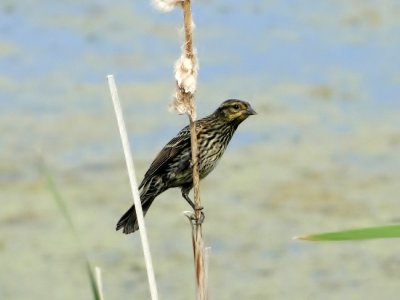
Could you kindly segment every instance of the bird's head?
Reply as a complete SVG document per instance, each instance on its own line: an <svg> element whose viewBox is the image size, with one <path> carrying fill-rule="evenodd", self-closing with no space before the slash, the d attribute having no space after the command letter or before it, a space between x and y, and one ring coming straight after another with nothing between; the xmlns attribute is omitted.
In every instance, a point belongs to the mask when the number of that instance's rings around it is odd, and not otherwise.
<svg viewBox="0 0 400 300"><path fill-rule="evenodd" d="M219 107L215 113L226 122L233 122L238 124L245 120L251 115L257 114L248 102L236 99L230 99L223 102Z"/></svg>

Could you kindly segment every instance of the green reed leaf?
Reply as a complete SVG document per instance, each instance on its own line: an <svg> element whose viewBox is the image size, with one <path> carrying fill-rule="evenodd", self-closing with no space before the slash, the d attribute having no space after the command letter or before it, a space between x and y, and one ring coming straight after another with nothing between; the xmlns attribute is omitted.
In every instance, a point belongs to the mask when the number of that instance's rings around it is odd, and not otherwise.
<svg viewBox="0 0 400 300"><path fill-rule="evenodd" d="M386 225L388 226L383 226L363 228L347 230L331 232L314 234L298 236L293 239L312 241L337 241L360 240L374 239L389 238L400 238L400 225Z"/></svg>

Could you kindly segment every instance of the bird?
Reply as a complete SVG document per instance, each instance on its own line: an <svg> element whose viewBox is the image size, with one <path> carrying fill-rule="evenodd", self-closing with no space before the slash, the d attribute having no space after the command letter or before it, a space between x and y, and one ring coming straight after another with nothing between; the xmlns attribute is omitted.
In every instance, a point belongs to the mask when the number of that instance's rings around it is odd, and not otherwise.
<svg viewBox="0 0 400 300"><path fill-rule="evenodd" d="M193 202L189 197L189 192L193 188L192 171L190 126L188 125L182 129L179 133L166 144L156 157L145 174L144 178L139 186L142 209L145 215L156 197L168 189L180 187L182 196L195 211L196 208ZM250 116L257 114L248 102L236 99L228 99L221 104L213 113L201 119L195 121L198 145L198 167L200 180L206 177L216 166L228 145L233 135L240 124ZM117 223L116 230L122 229L123 233L128 234L135 232L139 229L134 204L122 216Z"/></svg>

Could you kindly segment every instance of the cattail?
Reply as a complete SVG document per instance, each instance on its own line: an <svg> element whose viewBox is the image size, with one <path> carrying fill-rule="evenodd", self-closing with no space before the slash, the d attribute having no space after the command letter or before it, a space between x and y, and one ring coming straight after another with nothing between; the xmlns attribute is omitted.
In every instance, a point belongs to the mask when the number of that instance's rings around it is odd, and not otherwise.
<svg viewBox="0 0 400 300"><path fill-rule="evenodd" d="M185 0L153 0L153 5L159 10L163 12L168 12L172 10L179 4L183 2Z"/></svg>

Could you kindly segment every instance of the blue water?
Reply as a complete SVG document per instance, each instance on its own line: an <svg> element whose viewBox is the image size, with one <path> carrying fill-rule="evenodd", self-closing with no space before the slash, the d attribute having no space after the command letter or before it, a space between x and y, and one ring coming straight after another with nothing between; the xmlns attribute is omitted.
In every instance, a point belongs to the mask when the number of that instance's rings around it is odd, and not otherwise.
<svg viewBox="0 0 400 300"><path fill-rule="evenodd" d="M272 103L300 115L309 115L317 120L317 127L330 134L340 137L362 126L387 121L385 125L394 132L400 125L394 114L400 110L400 55L400 25L394 13L398 7L395 0L386 5L362 3L357 6L336 1L311 2L273 1L262 3L255 1L212 2L193 2L196 27L194 38L199 54L200 67L199 82L199 117L215 110L220 97L236 97L250 99L256 109ZM182 16L179 10L164 14L157 11L147 2L121 1L114 7L105 1L67 2L32 1L27 4L10 2L1 6L0 15L1 50L0 61L0 113L14 119L23 118L34 131L21 131L17 139L26 140L26 148L41 147L41 143L53 143L47 129L56 126L67 129L76 114L90 115L100 120L112 115L105 78L109 74L114 74L118 84L135 91L122 95L127 116L134 124L130 135L138 152L151 148L153 154L185 124L181 119L169 118L169 126L157 122L163 119L174 88L172 64L179 55L182 34L178 31ZM256 122L259 130L249 130L232 141L232 148L246 144L301 140L304 131L289 120L263 128L270 115L262 111ZM72 142L58 158L68 164L83 164L86 152L102 155L120 150L114 146L100 146L105 140L89 140L84 151L79 141ZM27 156L21 146L6 151L13 155ZM87 124L96 131L104 132L107 123L103 122L95 125ZM60 135L76 139L76 133L61 130ZM327 94L313 94L313 88L322 88L327 90ZM332 110L341 115L340 119L332 116ZM9 143L6 138L2 143L6 149ZM325 106L317 101L328 101Z"/></svg>
<svg viewBox="0 0 400 300"><path fill-rule="evenodd" d="M272 86L284 82L294 82L306 84L323 84L331 81L334 73L339 73L341 84L346 89L346 74L357 74L362 89L372 102L398 104L399 84L399 72L397 67L400 63L399 51L400 31L397 19L384 20L384 14L378 24L369 24L367 20L346 24L346 4L334 1L325 1L321 3L306 2L301 5L288 1L273 1L263 4L256 1L237 2L233 3L194 3L196 28L195 39L199 52L201 65L200 82L205 84L216 81L223 83L231 78L244 78L254 81L254 85ZM86 84L102 84L107 73L114 72L122 83L132 83L144 81L166 81L170 79L173 59L178 55L179 47L174 29L180 26L180 11L175 11L169 14L163 14L156 11L146 2L138 3L120 2L116 12L126 11L121 17L115 17L105 1L65 2L32 1L31 6L14 3L3 5L0 17L0 25L3 44L12 46L13 50L0 58L0 66L4 76L13 82L27 83L38 80L44 80L57 73L67 82ZM19 101L35 100L40 102L40 95L53 96L62 91L63 82L58 82L59 87L47 87L43 90L38 89L45 83L41 82L36 86L32 86L29 94L19 98ZM1 103L12 109L8 95L3 91L0 95Z"/></svg>

